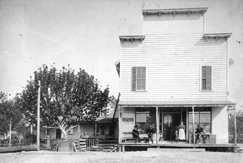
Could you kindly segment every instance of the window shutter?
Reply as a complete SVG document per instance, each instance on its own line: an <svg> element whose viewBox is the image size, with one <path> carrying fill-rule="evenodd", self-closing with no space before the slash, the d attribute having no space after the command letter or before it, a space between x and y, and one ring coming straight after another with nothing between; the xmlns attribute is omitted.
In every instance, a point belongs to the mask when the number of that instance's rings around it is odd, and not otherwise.
<svg viewBox="0 0 243 163"><path fill-rule="evenodd" d="M205 90L211 90L212 88L212 78L211 80L212 76L212 70L211 66L202 66L202 89Z"/></svg>
<svg viewBox="0 0 243 163"><path fill-rule="evenodd" d="M136 69L137 71L136 67L133 67L132 70L132 91L136 91Z"/></svg>
<svg viewBox="0 0 243 163"><path fill-rule="evenodd" d="M211 66L208 66L206 71L207 73L207 79L206 84L207 88L205 89L210 90L211 90Z"/></svg>

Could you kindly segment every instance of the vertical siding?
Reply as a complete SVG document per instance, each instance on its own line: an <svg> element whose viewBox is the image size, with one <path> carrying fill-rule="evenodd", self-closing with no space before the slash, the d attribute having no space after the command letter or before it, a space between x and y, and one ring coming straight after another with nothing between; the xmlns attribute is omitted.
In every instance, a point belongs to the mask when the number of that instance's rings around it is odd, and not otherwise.
<svg viewBox="0 0 243 163"><path fill-rule="evenodd" d="M143 43L137 42L132 43L126 42L122 45L121 68L120 84L121 100L137 100L135 101L144 100L226 100L226 80L227 64L226 66L227 43L224 38L216 41L213 39L208 40L207 42L202 38L202 34L183 34L175 33L173 34L154 34L146 35ZM137 92L131 91L131 69L135 66L146 66L146 92ZM213 90L209 92L200 91L200 67L204 65L208 65L212 66L212 80Z"/></svg>

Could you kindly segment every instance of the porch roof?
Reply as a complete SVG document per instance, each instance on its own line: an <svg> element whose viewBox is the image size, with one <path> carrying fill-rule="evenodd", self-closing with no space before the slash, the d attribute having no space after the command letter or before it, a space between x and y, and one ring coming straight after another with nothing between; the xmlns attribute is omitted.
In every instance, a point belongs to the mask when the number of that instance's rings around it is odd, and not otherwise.
<svg viewBox="0 0 243 163"><path fill-rule="evenodd" d="M154 106L169 107L189 107L193 106L197 107L220 106L235 105L237 104L230 101L225 100L217 101L204 100L186 101L178 101L172 100L174 101L121 101L119 102L119 106L125 106L129 107L130 106L134 107L149 106L147 107L151 106L156 107Z"/></svg>
<svg viewBox="0 0 243 163"><path fill-rule="evenodd" d="M113 123L113 118L103 118L101 119L97 119L97 123ZM118 119L119 118L114 118L114 121L117 121Z"/></svg>

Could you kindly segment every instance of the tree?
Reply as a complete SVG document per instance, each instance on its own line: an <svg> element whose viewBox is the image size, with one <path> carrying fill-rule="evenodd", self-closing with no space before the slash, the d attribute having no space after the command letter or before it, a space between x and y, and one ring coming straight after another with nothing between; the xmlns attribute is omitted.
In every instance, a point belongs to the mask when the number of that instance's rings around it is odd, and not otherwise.
<svg viewBox="0 0 243 163"><path fill-rule="evenodd" d="M240 109L235 112L229 114L228 129L229 127L229 135L232 135L230 136L234 135L234 114L236 114L236 118L238 117L243 117L243 110L241 109ZM242 131L243 127L243 122L242 120L238 120L236 119L236 131L239 137L239 134L242 134L243 130ZM232 140L230 140L232 143L233 139L234 138L229 138Z"/></svg>
<svg viewBox="0 0 243 163"><path fill-rule="evenodd" d="M109 89L107 88L102 91L97 80L82 69L81 69L75 74L74 70L70 68L66 69L65 67L59 71L54 67L48 68L45 64L40 68L34 72L34 79L31 78L28 83L21 96L22 100L22 108L28 121L32 123L36 123L37 107L37 91L39 86L37 81L40 81L41 85L41 93L40 97L41 101L40 105L41 121L41 126L56 126L60 128L63 134L63 138L67 138L67 132L79 124L83 122L91 121L95 121L96 119L101 113L106 112L105 107L107 106L108 100Z"/></svg>
<svg viewBox="0 0 243 163"><path fill-rule="evenodd" d="M14 99L8 100L5 98L1 98L0 109L0 132L4 134L7 134L9 131L10 141L10 145L11 143L11 130L22 118L22 114L18 105L19 99L17 95ZM4 93L0 93L4 96L1 97L6 97Z"/></svg>

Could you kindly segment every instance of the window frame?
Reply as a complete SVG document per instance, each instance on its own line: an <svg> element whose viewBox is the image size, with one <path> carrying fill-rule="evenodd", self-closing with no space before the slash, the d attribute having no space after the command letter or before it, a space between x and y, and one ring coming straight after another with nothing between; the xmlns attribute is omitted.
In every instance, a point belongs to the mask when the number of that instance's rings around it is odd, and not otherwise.
<svg viewBox="0 0 243 163"><path fill-rule="evenodd" d="M140 131L141 133L142 134L146 134L147 129L148 129L151 124L154 125L154 126L156 130L156 109L152 107L148 107L144 108L137 107L136 109L135 107L135 125L141 126L140 125L139 123L145 123L145 127L146 127L143 132L142 130ZM137 112L144 112L145 115L146 113L145 119L146 117L146 122L137 122ZM147 118L150 113L151 119L150 118L149 122ZM151 117L155 116L155 118L154 119ZM138 128L140 129L142 128Z"/></svg>
<svg viewBox="0 0 243 163"><path fill-rule="evenodd" d="M201 91L208 92L213 91L213 66L211 65L200 65L200 86L199 90ZM208 77L203 77L203 67L211 67L211 88L209 89L207 89L207 85L206 84L206 89L203 89L203 79ZM207 81L206 82L207 84Z"/></svg>
<svg viewBox="0 0 243 163"><path fill-rule="evenodd" d="M146 67L144 66L134 66L133 68L132 66L131 81L131 90L137 92L142 92L146 91L146 82L147 74ZM140 89L138 89L138 85L142 86L141 85L143 84L138 84L138 80L143 80L144 82L144 88ZM141 74L144 74L144 78L140 77L142 78L138 78L138 69L141 68ZM143 69L144 67L144 71L143 73ZM134 72L135 70L135 74L134 76Z"/></svg>
<svg viewBox="0 0 243 163"><path fill-rule="evenodd" d="M208 107L202 108L204 107L198 107L200 108L195 108L194 113L194 117L195 115L195 113L199 115L199 119L199 122L195 122L195 117L194 119L194 123L195 125L194 126L196 131L197 124L200 123L201 125L205 122L201 122L201 117L200 115L203 114L208 113L209 111L210 116L209 114L210 122L210 129L209 133L212 133L212 107ZM193 132L190 132L190 123L193 123L191 122L190 121L190 114L192 114L192 112L191 107L188 111L188 132L191 133ZM205 133L205 129L204 127L204 131Z"/></svg>

